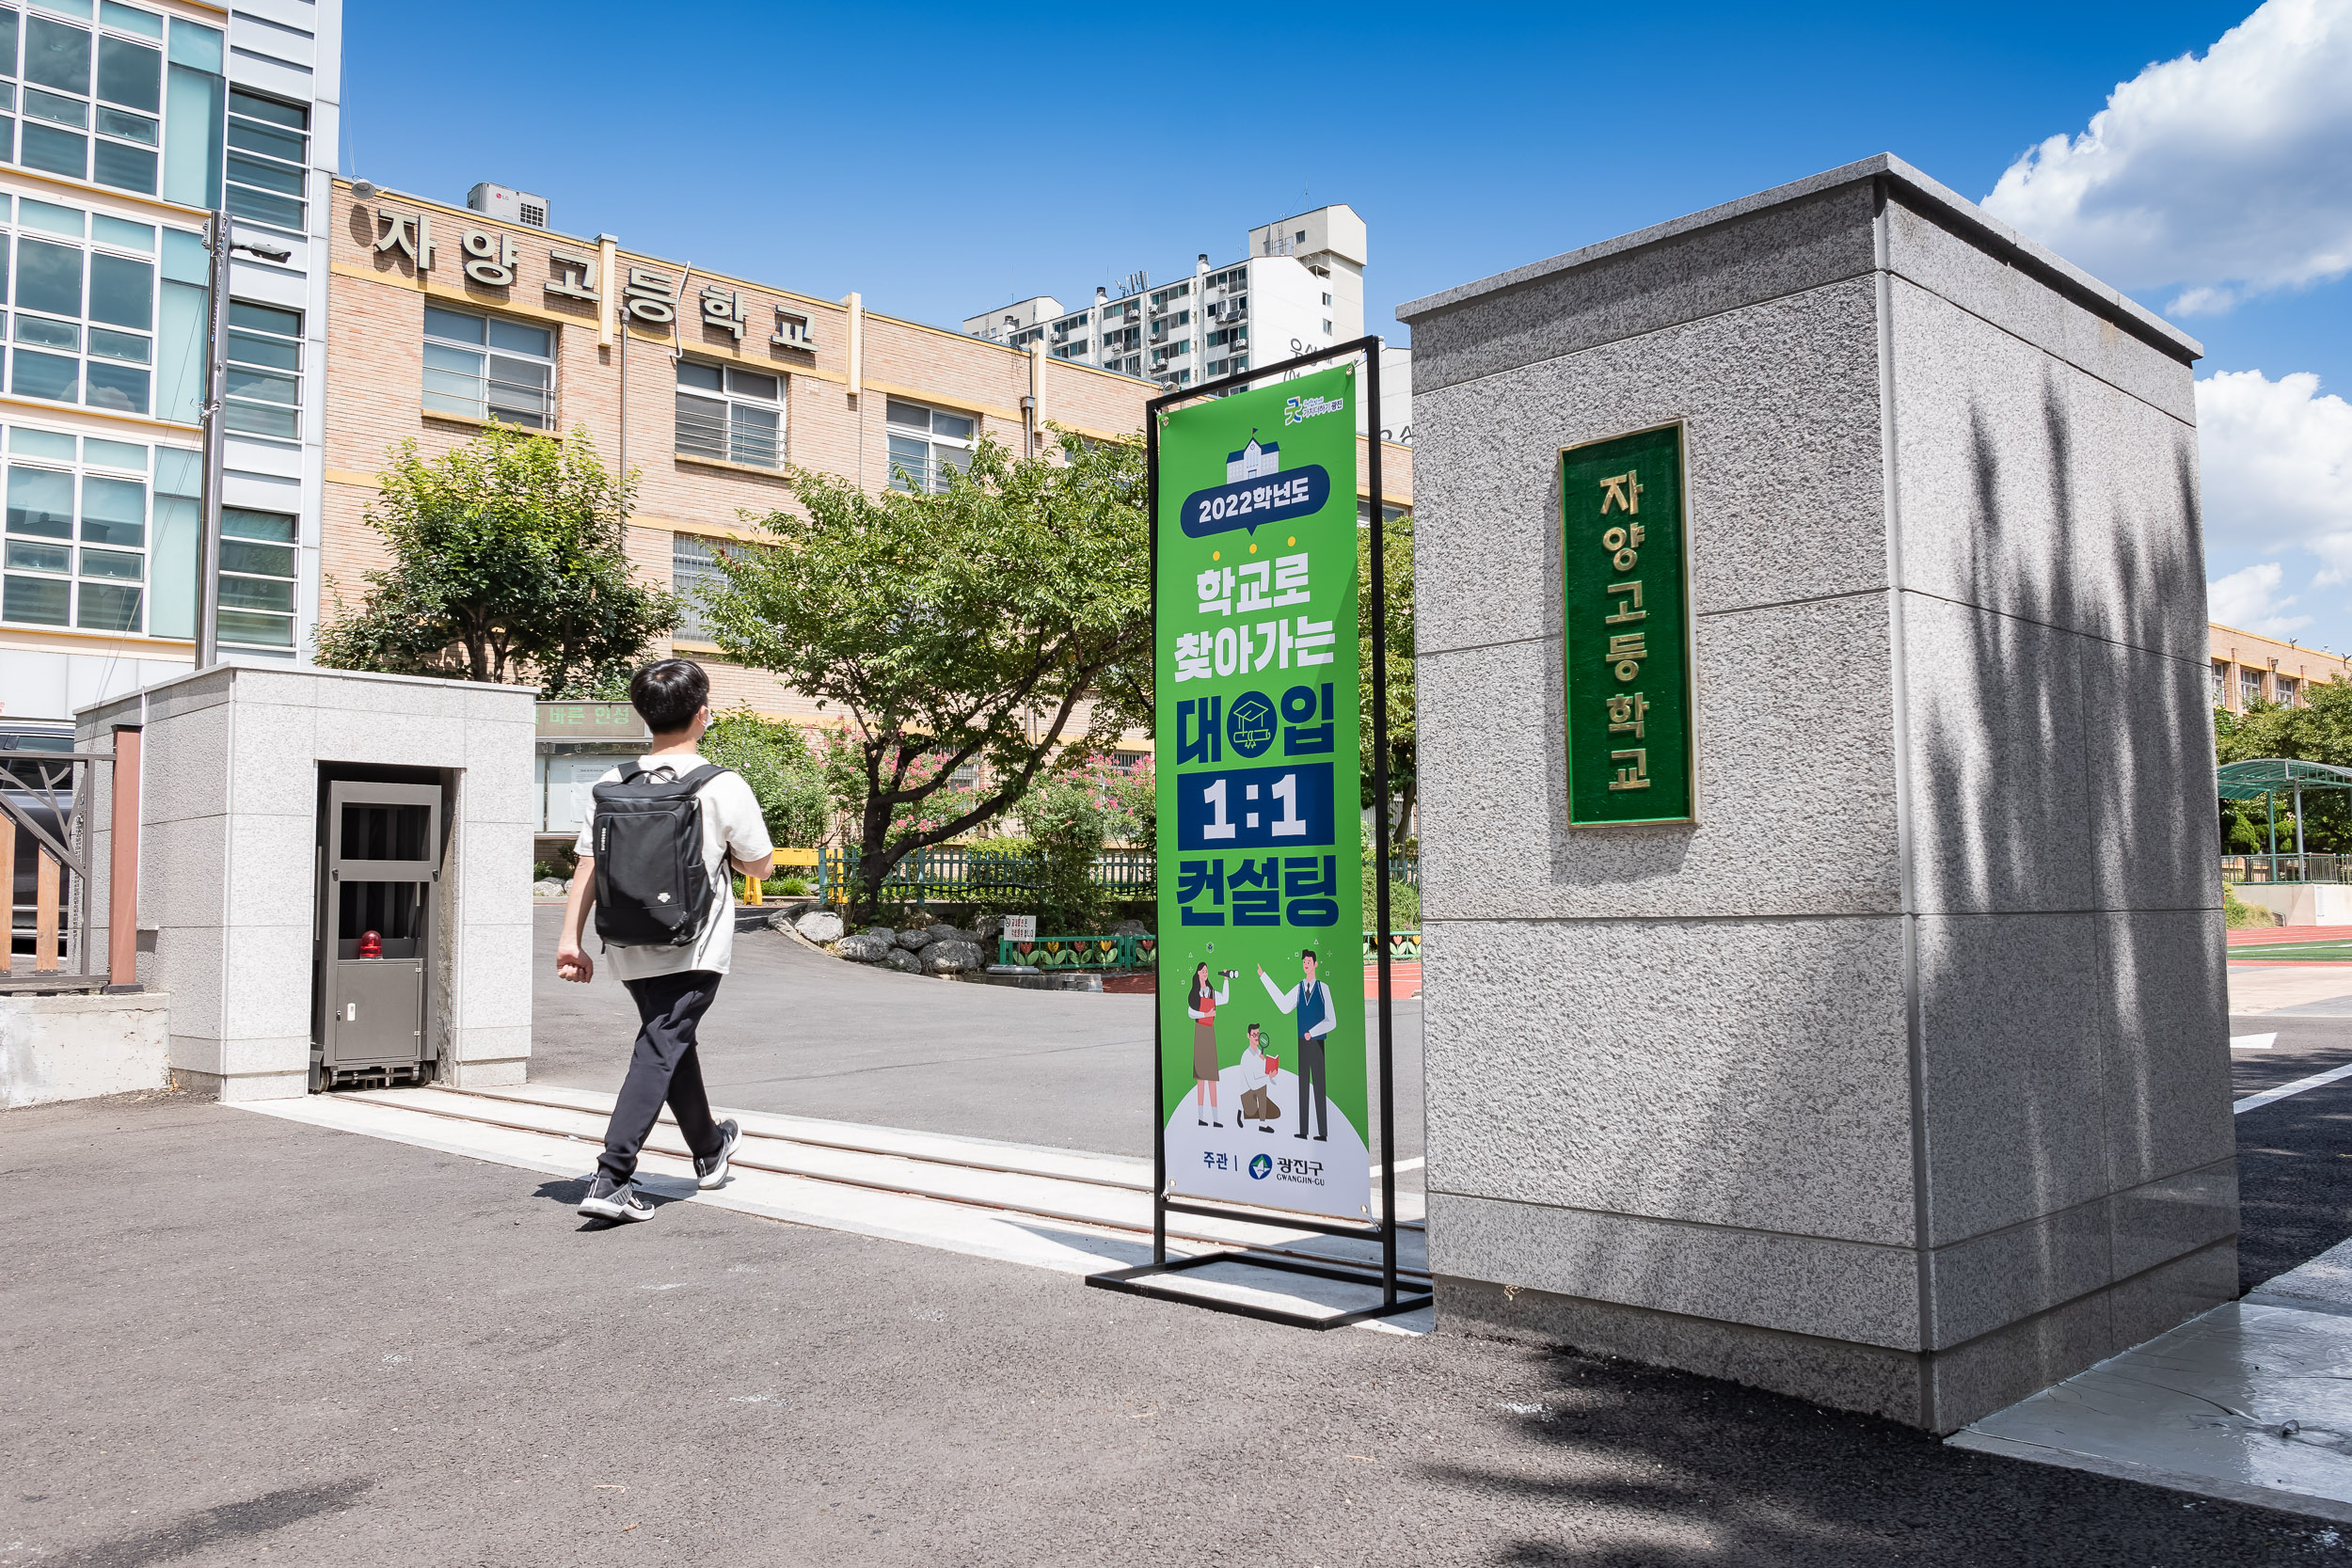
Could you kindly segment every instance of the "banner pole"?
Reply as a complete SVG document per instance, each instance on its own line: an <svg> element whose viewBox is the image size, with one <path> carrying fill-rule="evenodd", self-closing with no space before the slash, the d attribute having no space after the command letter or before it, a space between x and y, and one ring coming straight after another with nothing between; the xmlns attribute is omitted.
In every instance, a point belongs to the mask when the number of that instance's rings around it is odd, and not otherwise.
<svg viewBox="0 0 2352 1568"><path fill-rule="evenodd" d="M1374 338L1366 354L1368 395L1366 413L1370 524L1375 814L1375 960L1377 965L1379 1085L1379 1134L1381 1150L1382 1254L1383 1306L1394 1307L1398 1301L1391 942L1391 913L1390 885L1391 841L1386 661L1385 537L1379 425L1379 339Z"/></svg>
<svg viewBox="0 0 2352 1568"><path fill-rule="evenodd" d="M1164 1267L1168 1261L1166 1205L1168 1186L1165 1143L1167 1125L1165 1099L1164 1006L1160 993L1161 976L1155 961L1153 980L1153 1069L1152 1114L1154 1125L1153 1178L1153 1267ZM1160 641L1156 567L1160 484L1158 428L1159 411L1156 406L1146 404L1145 453L1147 468L1148 566L1154 659ZM1154 889L1156 897L1158 867L1154 865Z"/></svg>

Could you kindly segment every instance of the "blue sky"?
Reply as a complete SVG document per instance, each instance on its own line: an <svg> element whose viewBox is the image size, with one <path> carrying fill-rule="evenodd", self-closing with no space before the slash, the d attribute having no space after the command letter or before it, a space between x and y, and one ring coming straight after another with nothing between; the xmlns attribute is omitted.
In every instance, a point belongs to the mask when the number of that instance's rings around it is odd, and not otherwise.
<svg viewBox="0 0 2352 1568"><path fill-rule="evenodd" d="M2210 351L2199 372L2263 372L2221 385L2206 438L2210 550L2217 612L2352 650L2352 408L2330 397L2352 390L2351 212L2352 169L2352 0L2276 0L2217 52L2249 9L2239 5L1685 8L1666 18L1636 8L1152 8L1131 19L1107 8L707 6L665 13L585 0L563 14L428 1L346 10L344 172L448 201L483 178L547 194L556 225L828 297L859 290L871 309L944 325L1033 292L1076 300L1120 274L1236 256L1248 226L1329 200L1349 201L1370 225L1367 326L1402 341L1395 303L1885 150L1976 199L2045 137L2081 137L2122 84L2134 83L2092 145L2041 161L2003 214L2159 309L2201 288L2177 317Z"/></svg>

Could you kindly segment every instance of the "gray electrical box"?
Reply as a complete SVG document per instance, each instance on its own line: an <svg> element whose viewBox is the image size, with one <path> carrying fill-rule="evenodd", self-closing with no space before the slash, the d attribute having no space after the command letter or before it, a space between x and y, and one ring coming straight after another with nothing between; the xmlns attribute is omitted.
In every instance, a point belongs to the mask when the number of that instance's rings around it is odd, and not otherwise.
<svg viewBox="0 0 2352 1568"><path fill-rule="evenodd" d="M311 1088L374 1086L429 1081L437 1053L428 1002L428 978L434 967L434 893L440 873L442 790L427 784L332 781L326 785L320 838L317 937L318 1011L313 1030Z"/></svg>

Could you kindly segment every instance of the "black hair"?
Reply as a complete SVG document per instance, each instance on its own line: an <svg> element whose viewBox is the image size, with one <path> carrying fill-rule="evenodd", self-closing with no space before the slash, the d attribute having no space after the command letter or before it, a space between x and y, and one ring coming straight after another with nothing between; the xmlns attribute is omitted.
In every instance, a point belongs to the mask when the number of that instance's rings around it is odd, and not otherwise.
<svg viewBox="0 0 2352 1568"><path fill-rule="evenodd" d="M709 684L706 673L694 661L675 657L658 661L638 671L631 679L628 695L632 705L656 736L673 734L684 730L708 700Z"/></svg>
<svg viewBox="0 0 2352 1568"><path fill-rule="evenodd" d="M1191 980L1188 1006L1196 1005L1205 996L1214 995L1213 977L1204 977L1202 973L1208 966L1203 962L1196 966Z"/></svg>
<svg viewBox="0 0 2352 1568"><path fill-rule="evenodd" d="M1320 962L1316 952L1311 948L1302 949L1300 957L1302 960L1313 960Z"/></svg>
<svg viewBox="0 0 2352 1568"><path fill-rule="evenodd" d="M1248 1031L1252 1034L1263 1034L1263 1025L1259 1022L1254 1021L1248 1025Z"/></svg>

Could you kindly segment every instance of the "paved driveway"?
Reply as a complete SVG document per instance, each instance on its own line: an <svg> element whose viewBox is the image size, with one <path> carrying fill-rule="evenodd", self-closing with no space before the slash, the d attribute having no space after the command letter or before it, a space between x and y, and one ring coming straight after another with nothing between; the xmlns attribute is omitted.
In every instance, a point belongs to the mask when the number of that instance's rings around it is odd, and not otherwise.
<svg viewBox="0 0 2352 1568"><path fill-rule="evenodd" d="M712 1100L730 1106L1138 1156L1151 1154L1151 999L1138 995L1025 990L905 975L840 961L773 931L739 933L733 967L702 1034L701 1058ZM637 1017L624 990L606 974L585 987L555 979L552 956L562 911L546 905L535 911L533 1081L610 1092L618 1087ZM1402 1159L1422 1153L1421 1003L1395 1003L1398 1148Z"/></svg>

